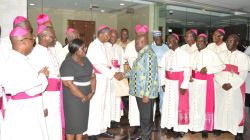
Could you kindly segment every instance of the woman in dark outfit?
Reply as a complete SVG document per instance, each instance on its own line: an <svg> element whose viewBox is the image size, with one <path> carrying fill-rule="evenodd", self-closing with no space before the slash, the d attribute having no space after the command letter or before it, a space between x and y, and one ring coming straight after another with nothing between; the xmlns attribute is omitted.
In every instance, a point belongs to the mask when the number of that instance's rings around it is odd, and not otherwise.
<svg viewBox="0 0 250 140"><path fill-rule="evenodd" d="M63 62L60 69L61 78L63 82L63 91L64 109L66 129L66 134L67 140L74 140L75 136L77 140L82 140L82 134L86 131L88 126L89 106L89 102L94 94L95 92L96 80L93 71L92 65L89 60L85 56L87 48L85 46L83 41L79 39L74 39L69 45L69 54Z"/></svg>

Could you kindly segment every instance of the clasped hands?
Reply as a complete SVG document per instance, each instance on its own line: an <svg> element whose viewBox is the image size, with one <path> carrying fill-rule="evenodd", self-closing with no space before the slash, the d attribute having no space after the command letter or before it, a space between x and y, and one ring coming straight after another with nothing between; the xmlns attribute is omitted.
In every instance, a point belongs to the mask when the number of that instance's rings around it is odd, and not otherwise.
<svg viewBox="0 0 250 140"><path fill-rule="evenodd" d="M114 78L118 80L118 81L122 81L120 80L124 79L125 75L125 73L120 72L116 72L114 76Z"/></svg>
<svg viewBox="0 0 250 140"><path fill-rule="evenodd" d="M223 89L227 91L231 89L232 87L233 86L229 83L224 83L222 86Z"/></svg>

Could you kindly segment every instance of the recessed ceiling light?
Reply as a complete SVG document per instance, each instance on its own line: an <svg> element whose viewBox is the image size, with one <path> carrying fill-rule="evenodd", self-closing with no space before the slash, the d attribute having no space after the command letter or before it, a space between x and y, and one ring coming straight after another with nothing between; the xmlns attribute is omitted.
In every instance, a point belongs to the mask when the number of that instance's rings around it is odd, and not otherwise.
<svg viewBox="0 0 250 140"><path fill-rule="evenodd" d="M106 11L102 9L101 12L105 12Z"/></svg>
<svg viewBox="0 0 250 140"><path fill-rule="evenodd" d="M120 3L121 7L122 6L126 5L124 3Z"/></svg>
<svg viewBox="0 0 250 140"><path fill-rule="evenodd" d="M33 3L28 4L31 6L32 6L36 5Z"/></svg>
<svg viewBox="0 0 250 140"><path fill-rule="evenodd" d="M76 2L73 4L76 6L79 4Z"/></svg>

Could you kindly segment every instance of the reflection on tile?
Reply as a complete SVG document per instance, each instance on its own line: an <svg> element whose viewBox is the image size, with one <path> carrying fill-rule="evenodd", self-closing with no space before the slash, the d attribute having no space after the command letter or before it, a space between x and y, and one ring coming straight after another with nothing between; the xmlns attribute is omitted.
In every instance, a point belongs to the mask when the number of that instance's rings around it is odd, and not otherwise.
<svg viewBox="0 0 250 140"><path fill-rule="evenodd" d="M173 133L167 133L166 135L165 131L159 128L159 122L160 118L159 115L156 119L154 126L153 131L151 135L151 140L202 140L201 133L192 134L190 133L185 134L183 138L175 138L175 134ZM128 138L132 135L133 129L134 128L130 128L128 122L127 117L126 119L125 117L121 119L121 126L120 128L110 129L111 133L112 131L114 135L115 133L115 137L114 139L106 138L98 138L98 140L133 140ZM207 140L234 140L234 136L230 133L223 133L222 135L217 137L212 134L209 134L209 136ZM88 140L88 138L84 136L84 140Z"/></svg>

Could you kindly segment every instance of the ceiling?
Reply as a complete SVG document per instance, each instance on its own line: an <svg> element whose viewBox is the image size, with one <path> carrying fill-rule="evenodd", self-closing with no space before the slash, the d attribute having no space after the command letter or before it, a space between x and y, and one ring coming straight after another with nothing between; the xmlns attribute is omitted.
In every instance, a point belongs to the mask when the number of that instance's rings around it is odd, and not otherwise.
<svg viewBox="0 0 250 140"><path fill-rule="evenodd" d="M181 27L200 27L204 28L219 27L231 25L245 24L248 23L247 18L250 18L250 0L28 0L28 4L36 4L28 7L41 7L42 3L44 8L49 8L72 9L77 10L92 10L97 12L118 13L122 11L128 11L128 9L145 6L149 4L156 3L160 4L160 17L165 17L168 24L168 26Z"/></svg>
<svg viewBox="0 0 250 140"><path fill-rule="evenodd" d="M107 12L119 10L138 5L146 5L152 3L161 3L166 4L166 3L174 5L186 6L190 7L206 9L206 10L234 12L249 12L248 15L250 12L250 0L28 0L29 5L31 3L35 4L36 7L41 7L42 3L44 7L53 8L73 9L80 10L88 10L92 6L96 6L100 7L92 9L98 11L104 10ZM122 6L121 7L121 3L126 4Z"/></svg>

